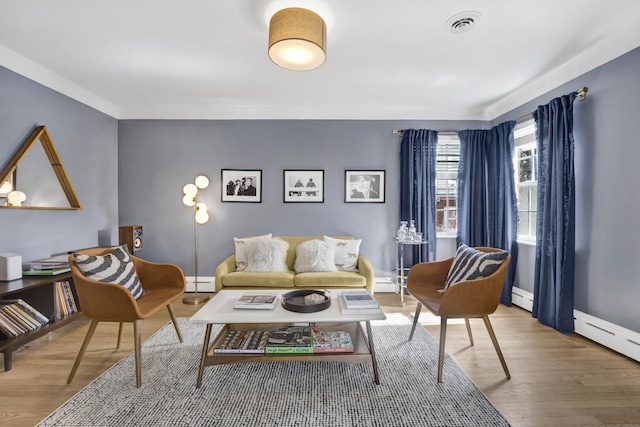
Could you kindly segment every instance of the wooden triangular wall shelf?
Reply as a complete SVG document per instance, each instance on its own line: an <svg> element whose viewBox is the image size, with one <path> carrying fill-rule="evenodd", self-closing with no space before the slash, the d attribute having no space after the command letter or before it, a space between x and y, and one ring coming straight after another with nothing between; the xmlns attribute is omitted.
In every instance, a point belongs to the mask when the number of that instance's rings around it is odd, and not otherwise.
<svg viewBox="0 0 640 427"><path fill-rule="evenodd" d="M54 209L78 210L82 209L74 190L47 129L46 126L38 126L7 164L0 173L0 184L12 179L20 163L27 155L33 146L39 141L42 146L51 166L70 205L66 207L54 206L0 206L2 208Z"/></svg>

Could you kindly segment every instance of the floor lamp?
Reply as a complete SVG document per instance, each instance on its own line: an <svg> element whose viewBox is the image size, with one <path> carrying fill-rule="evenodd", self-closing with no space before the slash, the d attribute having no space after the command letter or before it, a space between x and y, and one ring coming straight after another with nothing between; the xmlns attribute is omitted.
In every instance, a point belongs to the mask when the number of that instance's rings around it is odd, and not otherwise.
<svg viewBox="0 0 640 427"><path fill-rule="evenodd" d="M207 301L211 298L207 296L202 297L198 295L198 224L203 224L209 221L209 217L206 204L198 201L198 190L206 188L209 184L209 179L203 175L195 177L195 184L190 183L184 186L183 190L184 194L183 201L185 205L193 207L194 220L195 262L195 294L183 297L183 303L191 305L197 305Z"/></svg>

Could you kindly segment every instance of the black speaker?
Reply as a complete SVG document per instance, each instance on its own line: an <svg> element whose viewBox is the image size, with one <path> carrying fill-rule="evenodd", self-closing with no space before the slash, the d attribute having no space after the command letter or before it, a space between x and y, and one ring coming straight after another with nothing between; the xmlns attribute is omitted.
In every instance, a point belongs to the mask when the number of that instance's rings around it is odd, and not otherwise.
<svg viewBox="0 0 640 427"><path fill-rule="evenodd" d="M130 253L134 253L138 251L143 249L144 245L143 230L143 226L120 226L119 229L119 245L127 244Z"/></svg>

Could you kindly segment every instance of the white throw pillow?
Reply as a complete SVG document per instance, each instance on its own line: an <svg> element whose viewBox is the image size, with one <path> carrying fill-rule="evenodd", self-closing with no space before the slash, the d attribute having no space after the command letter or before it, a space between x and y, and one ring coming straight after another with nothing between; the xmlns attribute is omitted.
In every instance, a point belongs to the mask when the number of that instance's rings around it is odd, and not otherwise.
<svg viewBox="0 0 640 427"><path fill-rule="evenodd" d="M272 238L268 239L260 239L249 242L245 245L245 251L247 258L247 264L244 271L251 272L288 271L286 260L289 244L285 241L279 238Z"/></svg>
<svg viewBox="0 0 640 427"><path fill-rule="evenodd" d="M245 252L245 247L247 243L252 241L263 240L265 241L271 239L272 235L271 233L265 235L252 237L242 238L238 238L234 237L235 251L236 267L236 271L241 271L245 270L247 263L247 258Z"/></svg>
<svg viewBox="0 0 640 427"><path fill-rule="evenodd" d="M313 239L302 242L296 247L296 258L294 268L296 273L307 272L334 272L338 270L334 263L336 246L334 244L317 239Z"/></svg>
<svg viewBox="0 0 640 427"><path fill-rule="evenodd" d="M336 252L334 262L338 270L343 271L348 271L357 272L357 266L360 246L362 241L361 239L338 239L327 236L323 236L324 241L331 243L336 246Z"/></svg>

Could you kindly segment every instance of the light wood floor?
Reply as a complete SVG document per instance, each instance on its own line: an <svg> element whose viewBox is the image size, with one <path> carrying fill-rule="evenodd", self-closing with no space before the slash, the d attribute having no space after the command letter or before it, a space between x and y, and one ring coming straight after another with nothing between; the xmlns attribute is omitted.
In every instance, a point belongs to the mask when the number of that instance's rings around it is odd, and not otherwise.
<svg viewBox="0 0 640 427"><path fill-rule="evenodd" d="M640 364L577 335L567 336L539 324L528 312L516 307L501 306L491 319L512 376L510 382L506 379L481 320L471 320L476 346L470 347L464 323L449 323L446 350L509 421L513 426L565 426L640 425ZM89 324L88 319L81 319L31 343L13 355L13 370L0 373L0 426L33 426L132 350L132 326L127 325L121 350L115 349L117 324L100 324L71 386L66 384L66 379ZM399 295L377 293L386 313L398 312L409 315L415 311L415 300L408 296L404 307L399 306ZM142 322L143 341L169 320L166 310ZM437 341L439 334L439 319L424 310L419 320ZM200 307L183 305L181 299L173 303L177 316L188 317ZM447 381L446 369L443 380Z"/></svg>

